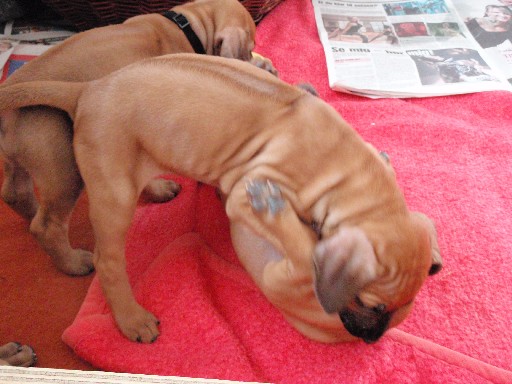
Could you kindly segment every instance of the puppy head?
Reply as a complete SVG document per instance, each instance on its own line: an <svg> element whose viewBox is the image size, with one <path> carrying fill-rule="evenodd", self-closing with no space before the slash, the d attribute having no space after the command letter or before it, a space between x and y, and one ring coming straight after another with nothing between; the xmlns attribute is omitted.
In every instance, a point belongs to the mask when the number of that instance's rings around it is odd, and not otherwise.
<svg viewBox="0 0 512 384"><path fill-rule="evenodd" d="M249 61L252 56L251 54L255 44L255 36L256 28L255 23L247 9L237 0L216 0L218 3L217 8L223 10L220 12L215 12L214 23L213 54L219 56L238 59L245 61Z"/></svg>
<svg viewBox="0 0 512 384"><path fill-rule="evenodd" d="M429 231L431 229L422 218L410 214L405 223L401 223L395 229L374 227L370 228L343 227L330 237L319 242L315 249L313 260L315 271L315 292L320 303L327 313L337 313L348 332L368 343L376 342L389 327L395 326L405 319L411 309L416 295L430 271L440 271L440 259L434 259Z"/></svg>
<svg viewBox="0 0 512 384"><path fill-rule="evenodd" d="M252 49L254 48L254 35L251 36L251 32L239 27L227 27L216 33L215 36L213 54L219 56L238 59L245 61L249 61L251 58Z"/></svg>
<svg viewBox="0 0 512 384"><path fill-rule="evenodd" d="M183 13L189 20L192 27L201 40L207 53L207 54L249 61L251 57L251 53L254 47L256 27L255 23L247 9L237 0L194 0L172 7L174 11Z"/></svg>

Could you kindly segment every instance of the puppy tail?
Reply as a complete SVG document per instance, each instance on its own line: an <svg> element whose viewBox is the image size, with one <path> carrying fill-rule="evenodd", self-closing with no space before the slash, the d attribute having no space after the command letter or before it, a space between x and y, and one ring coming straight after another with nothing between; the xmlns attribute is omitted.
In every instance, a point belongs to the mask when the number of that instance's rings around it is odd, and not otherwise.
<svg viewBox="0 0 512 384"><path fill-rule="evenodd" d="M0 112L25 107L41 105L53 107L60 109L68 113L72 119L74 119L78 100L86 83L65 82L59 81L32 81L30 82L20 83L9 86L4 86L0 87Z"/></svg>

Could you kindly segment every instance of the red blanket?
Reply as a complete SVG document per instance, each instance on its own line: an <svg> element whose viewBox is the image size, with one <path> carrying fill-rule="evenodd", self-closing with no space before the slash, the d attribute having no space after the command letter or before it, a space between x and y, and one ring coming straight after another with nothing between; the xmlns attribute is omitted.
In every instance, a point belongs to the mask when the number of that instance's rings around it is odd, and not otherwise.
<svg viewBox="0 0 512 384"><path fill-rule="evenodd" d="M181 178L183 190L175 200L161 205L144 205L137 210L127 245L128 270L138 301L161 319L161 335L154 344L145 345L129 342L117 331L95 278L76 321L64 332L63 339L80 356L102 370L285 383L461 383L512 383L512 125L512 93L496 92L438 98L398 100L392 99L371 100L333 92L328 87L324 54L319 41L311 4L309 0L286 0L258 25L257 51L273 60L283 80L290 82L308 81L316 87L322 97L342 114L367 141L390 154L400 184L410 207L427 213L436 221L445 267L441 273L429 279L418 296L415 308L408 319L372 346L360 342L330 345L310 341L295 331L260 293L238 262L230 242L226 216L212 188Z"/></svg>

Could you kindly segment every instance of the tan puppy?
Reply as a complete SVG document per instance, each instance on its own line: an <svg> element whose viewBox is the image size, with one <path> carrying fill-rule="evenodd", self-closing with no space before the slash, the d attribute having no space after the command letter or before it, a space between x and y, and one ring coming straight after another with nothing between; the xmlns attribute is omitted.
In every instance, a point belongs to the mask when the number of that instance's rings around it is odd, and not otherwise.
<svg viewBox="0 0 512 384"><path fill-rule="evenodd" d="M0 121L0 153L4 158L4 179L1 191L1 198L21 215L31 221L30 229L46 252L50 254L57 268L69 274L80 275L89 273L93 268L91 252L71 248L68 237L68 224L71 212L83 186L81 177L77 169L72 149L72 125L67 116L60 111L38 107L19 110L4 116ZM19 69L6 81L5 85L37 80L89 81L103 76L126 65L145 58L179 52L195 52L187 38L174 22L158 14L149 14L131 18L122 24L98 28L75 35ZM197 0L172 9L187 18L207 54L249 60L254 44L255 24L247 10L236 0ZM170 200L179 191L179 186L170 181L158 179L150 182L145 191L148 198L156 202ZM34 194L33 182L37 185L39 194L39 205ZM131 92L136 92L139 86L135 85Z"/></svg>
<svg viewBox="0 0 512 384"><path fill-rule="evenodd" d="M368 342L376 341L390 325L395 325L405 317L430 269L440 266L433 227L427 217L409 212L389 164L369 145L327 104L304 90L288 85L266 72L241 61L195 55L181 54L146 60L127 67L99 80L87 83L39 82L21 84L0 90L0 110L39 104L47 104L65 110L75 121L75 155L89 195L90 215L96 238L94 261L100 282L121 331L132 340L151 342L158 336L158 319L135 302L125 270L125 238L141 191L155 175L172 171L218 187L226 198L226 210L232 225L233 242L241 261L270 301L276 305L296 328L313 339L324 341L347 341L359 337ZM134 84L139 86L139 92L131 91Z"/></svg>

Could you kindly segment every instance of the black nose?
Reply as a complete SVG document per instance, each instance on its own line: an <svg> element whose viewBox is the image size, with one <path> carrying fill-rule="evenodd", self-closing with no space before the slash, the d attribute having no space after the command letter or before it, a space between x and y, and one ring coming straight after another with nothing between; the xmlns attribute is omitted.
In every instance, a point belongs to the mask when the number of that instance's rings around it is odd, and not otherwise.
<svg viewBox="0 0 512 384"><path fill-rule="evenodd" d="M348 332L370 344L376 342L384 333L387 330L391 316L391 312L386 312L378 314L374 312L366 313L361 313L354 311L344 310L339 313L340 318Z"/></svg>

